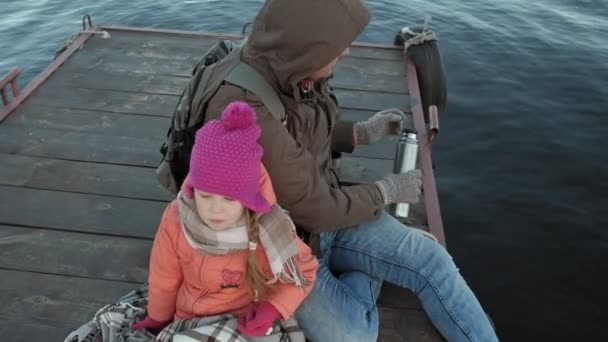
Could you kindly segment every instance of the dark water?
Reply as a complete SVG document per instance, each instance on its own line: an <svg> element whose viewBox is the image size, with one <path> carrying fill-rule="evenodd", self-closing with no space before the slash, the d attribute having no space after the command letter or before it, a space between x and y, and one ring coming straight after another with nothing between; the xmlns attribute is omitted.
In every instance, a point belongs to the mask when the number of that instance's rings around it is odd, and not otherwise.
<svg viewBox="0 0 608 342"><path fill-rule="evenodd" d="M425 16L431 16L432 27L439 34L442 56L448 79L449 101L447 112L441 118L441 132L434 148L434 158L449 248L464 275L496 322L502 341L542 341L563 340L608 341L607 321L608 291L608 221L601 212L608 199L608 154L604 140L608 130L608 5L604 0L480 1L429 1L382 0L370 2L375 18L359 40L388 43L400 26L421 22ZM70 34L79 29L81 15L89 13L96 22L181 29L237 33L244 22L252 19L262 1L238 0L76 1L0 0L0 74L15 65L27 70L24 79L29 80L48 63L56 50Z"/></svg>

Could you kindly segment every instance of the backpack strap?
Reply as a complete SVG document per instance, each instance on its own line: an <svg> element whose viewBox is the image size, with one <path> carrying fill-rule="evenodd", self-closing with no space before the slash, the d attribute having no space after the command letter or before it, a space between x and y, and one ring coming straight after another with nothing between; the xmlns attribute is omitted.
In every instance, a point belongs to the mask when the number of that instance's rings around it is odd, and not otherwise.
<svg viewBox="0 0 608 342"><path fill-rule="evenodd" d="M276 92L264 78L254 69L245 63L239 62L228 74L224 79L224 80L243 88L259 96L264 104L275 118L284 123L287 121L285 109L279 97Z"/></svg>

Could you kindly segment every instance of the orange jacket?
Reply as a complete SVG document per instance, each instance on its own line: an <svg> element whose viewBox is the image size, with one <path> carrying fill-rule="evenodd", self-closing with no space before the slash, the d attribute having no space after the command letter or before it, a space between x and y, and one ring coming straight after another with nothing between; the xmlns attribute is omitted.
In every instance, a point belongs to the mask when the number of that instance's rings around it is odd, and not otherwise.
<svg viewBox="0 0 608 342"><path fill-rule="evenodd" d="M184 236L178 217L177 202L173 201L167 207L162 217L153 245L150 258L148 315L159 322L173 319L186 319L198 316L206 316L224 313L242 313L254 301L245 280L245 276L248 250L226 255L216 255L204 254L192 248ZM278 309L283 319L290 318L309 292L315 280L318 261L311 253L311 249L294 234L299 252L297 261L300 272L311 284L301 289L292 284L277 282L269 287L265 299ZM274 204L276 200L265 170L263 169L262 192L269 201ZM258 244L256 256L260 266L268 274L272 274L262 245Z"/></svg>

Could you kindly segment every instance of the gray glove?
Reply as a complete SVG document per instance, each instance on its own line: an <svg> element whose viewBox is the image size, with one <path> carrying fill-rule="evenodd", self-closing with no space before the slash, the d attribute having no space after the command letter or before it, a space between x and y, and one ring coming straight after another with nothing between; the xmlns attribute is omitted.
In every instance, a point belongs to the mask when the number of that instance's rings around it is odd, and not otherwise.
<svg viewBox="0 0 608 342"><path fill-rule="evenodd" d="M390 134L399 134L401 127L401 121L405 118L405 114L401 111L397 109L392 108L378 112L369 119L362 122L358 122L354 124L355 144L360 145L366 145L374 143L386 136Z"/></svg>
<svg viewBox="0 0 608 342"><path fill-rule="evenodd" d="M396 203L407 203L414 204L418 202L421 193L422 179L422 174L421 170L415 169L402 174L390 174L386 176L381 180L374 183L379 187L383 197L385 205Z"/></svg>

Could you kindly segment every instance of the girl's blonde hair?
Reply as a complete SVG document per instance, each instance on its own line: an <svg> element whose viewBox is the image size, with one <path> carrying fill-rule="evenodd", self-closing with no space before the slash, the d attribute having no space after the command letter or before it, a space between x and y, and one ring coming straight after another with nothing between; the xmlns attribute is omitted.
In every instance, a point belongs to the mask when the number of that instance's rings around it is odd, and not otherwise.
<svg viewBox="0 0 608 342"><path fill-rule="evenodd" d="M262 270L257 262L256 254L256 250L250 248L247 261L246 276L246 282L250 289L252 289L254 298L257 300L264 297L268 285L266 284L269 280ZM247 210L247 231L250 244L251 243L259 244L259 227L258 216L250 210Z"/></svg>

